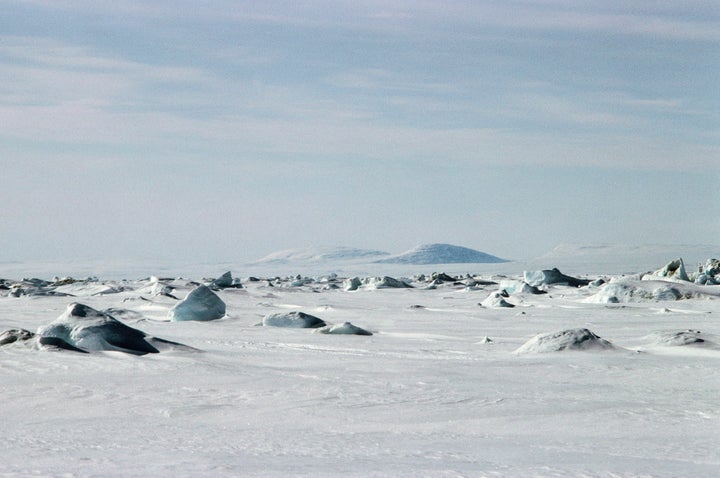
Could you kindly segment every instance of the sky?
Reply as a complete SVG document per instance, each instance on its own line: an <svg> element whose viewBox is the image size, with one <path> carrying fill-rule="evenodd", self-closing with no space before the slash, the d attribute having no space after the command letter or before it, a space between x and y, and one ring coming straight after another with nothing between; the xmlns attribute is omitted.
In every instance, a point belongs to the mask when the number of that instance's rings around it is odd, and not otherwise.
<svg viewBox="0 0 720 478"><path fill-rule="evenodd" d="M0 0L0 261L123 259L178 261L252 261L278 250L319 246L348 246L398 253L423 243L443 242L465 246L510 259L536 258L559 244L719 244L720 231L720 7L715 0L605 2L576 0L500 1L200 1Z"/></svg>

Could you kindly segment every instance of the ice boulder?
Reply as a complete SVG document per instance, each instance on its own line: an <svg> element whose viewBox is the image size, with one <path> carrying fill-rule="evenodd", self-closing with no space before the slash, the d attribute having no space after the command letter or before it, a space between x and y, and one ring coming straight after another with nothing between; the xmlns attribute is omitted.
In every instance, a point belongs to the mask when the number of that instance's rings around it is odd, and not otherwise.
<svg viewBox="0 0 720 478"><path fill-rule="evenodd" d="M695 283L701 285L720 285L720 260L712 258L706 261L705 265L700 267L697 275L693 278Z"/></svg>
<svg viewBox="0 0 720 478"><path fill-rule="evenodd" d="M373 335L372 332L366 330L356 326L349 322L345 322L342 324L328 325L324 327L317 329L316 332L327 334L350 335L358 335L369 336Z"/></svg>
<svg viewBox="0 0 720 478"><path fill-rule="evenodd" d="M10 329L0 333L0 346L2 346L18 342L22 343L32 339L35 337L35 334L25 329Z"/></svg>
<svg viewBox="0 0 720 478"><path fill-rule="evenodd" d="M43 337L24 329L11 329L3 332L0 336L0 346L19 346L51 350L69 350L84 353L88 352L73 346L61 339L56 337Z"/></svg>
<svg viewBox="0 0 720 478"><path fill-rule="evenodd" d="M219 289L231 287L233 286L233 280L231 272L227 271L219 277L213 280L209 285L214 289Z"/></svg>
<svg viewBox="0 0 720 478"><path fill-rule="evenodd" d="M149 353L157 353L164 348L179 348L192 349L181 344L150 336L139 330L128 326L111 316L80 303L71 303L63 314L46 326L39 328L37 332L39 345L51 345L63 348L78 349L85 352L96 351L118 351L136 355L143 355Z"/></svg>
<svg viewBox="0 0 720 478"><path fill-rule="evenodd" d="M300 311L294 311L290 312L285 312L269 314L263 318L262 326L296 328L315 328L324 327L327 325L322 319Z"/></svg>
<svg viewBox="0 0 720 478"><path fill-rule="evenodd" d="M359 277L352 277L354 278L350 278L343 281L343 289L347 291L355 291L362 286L362 282Z"/></svg>
<svg viewBox="0 0 720 478"><path fill-rule="evenodd" d="M720 281L720 260L713 258L707 260L705 265L703 269L703 273L708 276L715 279L716 281Z"/></svg>
<svg viewBox="0 0 720 478"><path fill-rule="evenodd" d="M399 288L412 288L412 286L402 280L396 279L392 277L386 276L381 277L373 277L365 278L363 282L363 286L372 289Z"/></svg>
<svg viewBox="0 0 720 478"><path fill-rule="evenodd" d="M575 278L561 273L556 267L550 270L528 271L524 271L524 281L531 286L536 286L554 284L566 284L575 287L585 286L589 284L590 280Z"/></svg>
<svg viewBox="0 0 720 478"><path fill-rule="evenodd" d="M210 288L204 285L201 285L194 289L181 301L174 306L168 313L168 315L171 321L208 321L220 319L225 316L226 310L226 305Z"/></svg>
<svg viewBox="0 0 720 478"><path fill-rule="evenodd" d="M649 280L657 279L659 278L669 280L686 281L690 280L687 274L682 258L678 258L670 262L660 269L643 277Z"/></svg>
<svg viewBox="0 0 720 478"><path fill-rule="evenodd" d="M544 353L565 351L606 350L615 349L615 346L608 341L601 338L586 328L575 328L548 334L540 334L531 339L514 352L520 354L527 353Z"/></svg>

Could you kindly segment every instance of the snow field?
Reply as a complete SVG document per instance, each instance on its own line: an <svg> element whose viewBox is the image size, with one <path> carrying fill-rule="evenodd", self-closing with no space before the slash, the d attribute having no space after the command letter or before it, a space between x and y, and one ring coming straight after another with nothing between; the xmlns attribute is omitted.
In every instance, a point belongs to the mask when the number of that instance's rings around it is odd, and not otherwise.
<svg viewBox="0 0 720 478"><path fill-rule="evenodd" d="M268 287L266 282L243 282L245 288L216 291L227 306L227 317L209 322L168 322L167 313L178 301L168 297L137 294L140 284L127 283L124 292L83 297L80 301L100 311L110 307L132 309L125 323L146 333L195 347L203 352L170 351L138 357L116 352L84 354L32 350L18 345L0 348L3 437L0 448L4 466L0 476L145 476L149 474L194 476L712 476L719 468L720 415L717 406L720 387L717 314L720 302L713 297L621 304L587 303L596 290L549 285L547 295L510 295L515 309L479 307L494 287L471 291L447 283L434 289L315 290L311 287ZM57 318L76 297L0 297L0 327L35 330ZM584 327L615 345L617 350L516 355L515 351L537 334ZM301 329L255 326L269 313L295 310L315 315L332 324L349 322L373 332L373 336L327 335ZM702 330L704 344L669 347L658 344L654 332ZM177 298L184 298L192 287L175 280Z"/></svg>

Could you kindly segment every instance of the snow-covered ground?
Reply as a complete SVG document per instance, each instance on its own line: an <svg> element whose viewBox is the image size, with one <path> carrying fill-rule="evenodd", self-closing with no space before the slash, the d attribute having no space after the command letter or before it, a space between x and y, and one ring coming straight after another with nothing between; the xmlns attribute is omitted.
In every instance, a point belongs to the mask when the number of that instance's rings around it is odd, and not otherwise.
<svg viewBox="0 0 720 478"><path fill-rule="evenodd" d="M595 275L600 263L582 279L611 281L576 288L555 284L538 287L546 294L507 294L504 300L515 307L480 307L502 284L523 281L522 264L482 264L473 279L431 283L432 266L424 266L425 281L411 275L419 268L385 264L383 272L410 283L413 288L376 288L381 281L365 281L356 291L344 291L342 277L250 281L245 271L232 271L243 285L214 291L226 305L227 317L208 321L169 321L168 312L200 282L204 272L190 271L190 279L137 279L164 271L140 270L132 279L74 283L37 289L26 283L24 295L0 290L0 331L19 327L34 332L67 312L69 303L78 302L110 313L125 324L156 337L191 346L138 356L115 351L81 353L18 342L0 347L1 476L492 476L505 477L716 476L720 470L720 286ZM334 335L301 328L259 326L267 315L297 310L334 324L350 322L374 335ZM473 272L474 265L452 265L459 271ZM42 295L58 289L70 296ZM226 271L216 265L215 278Z"/></svg>

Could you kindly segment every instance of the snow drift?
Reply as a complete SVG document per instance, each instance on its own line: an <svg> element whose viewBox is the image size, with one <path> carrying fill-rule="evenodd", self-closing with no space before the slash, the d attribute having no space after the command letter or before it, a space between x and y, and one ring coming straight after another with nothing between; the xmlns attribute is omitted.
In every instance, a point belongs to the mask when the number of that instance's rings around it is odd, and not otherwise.
<svg viewBox="0 0 720 478"><path fill-rule="evenodd" d="M531 339L515 351L519 354L530 353L544 353L566 351L607 350L616 349L609 341L601 338L586 328L575 328L548 334L540 334Z"/></svg>
<svg viewBox="0 0 720 478"><path fill-rule="evenodd" d="M329 325L318 329L317 328L315 332L326 334L347 335L358 335L369 336L373 335L372 332L366 330L356 326L349 322L345 322L341 324Z"/></svg>
<svg viewBox="0 0 720 478"><path fill-rule="evenodd" d="M263 318L262 325L268 327L306 328L314 328L325 327L327 324L321 319L312 315L299 311L293 311L291 312L282 312L269 314Z"/></svg>
<svg viewBox="0 0 720 478"><path fill-rule="evenodd" d="M709 343L702 332L697 330L687 329L688 330L675 331L677 330L669 331L654 332L645 338L651 343L649 344L656 346L679 346L696 345L700 344L705 345Z"/></svg>

